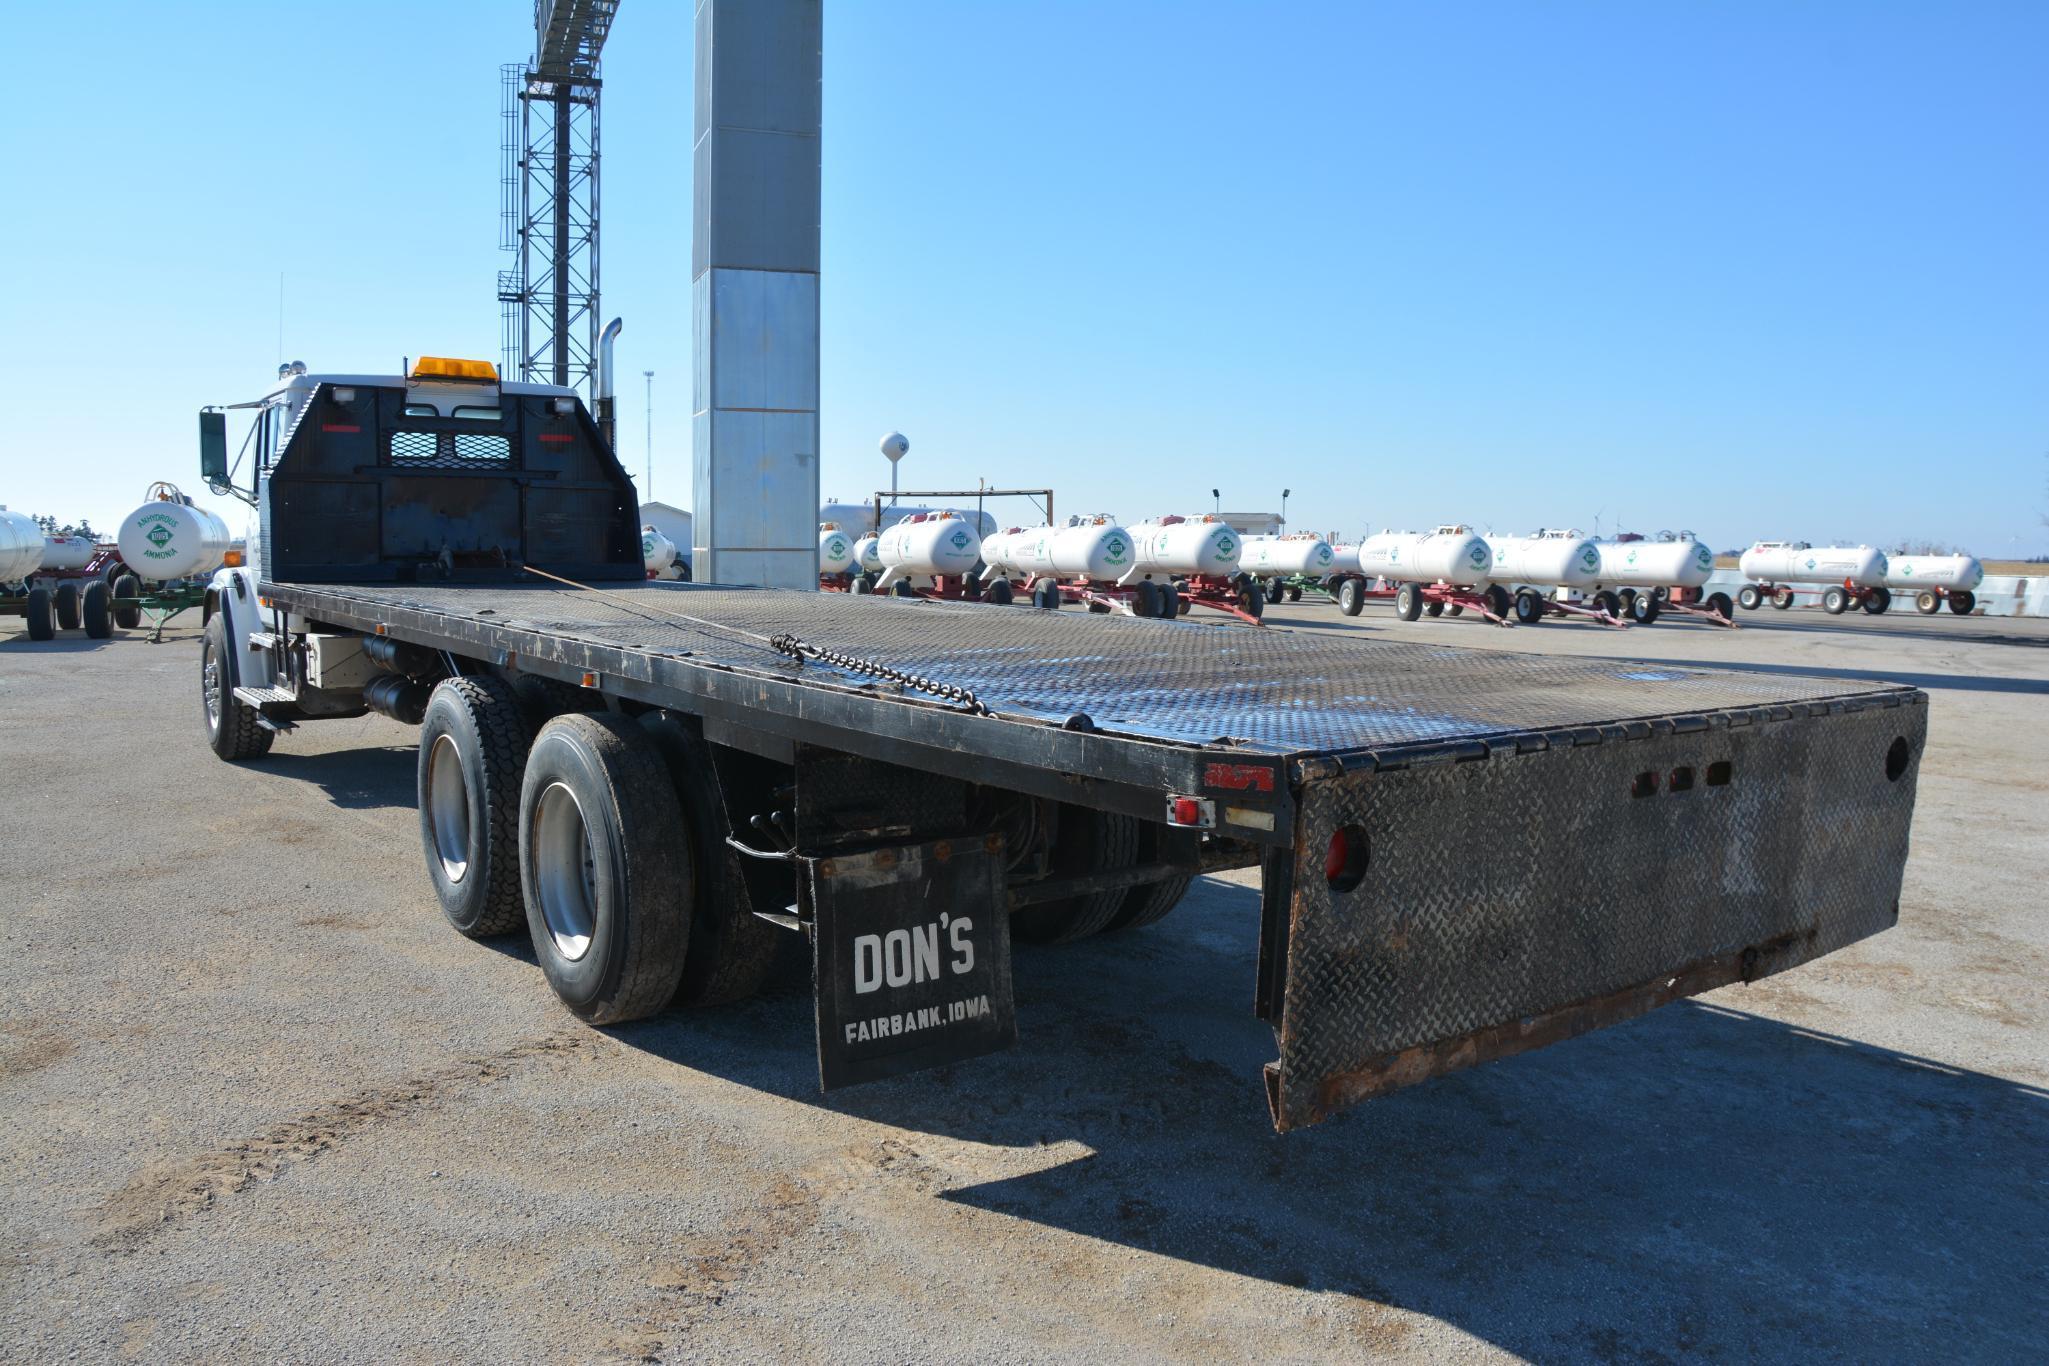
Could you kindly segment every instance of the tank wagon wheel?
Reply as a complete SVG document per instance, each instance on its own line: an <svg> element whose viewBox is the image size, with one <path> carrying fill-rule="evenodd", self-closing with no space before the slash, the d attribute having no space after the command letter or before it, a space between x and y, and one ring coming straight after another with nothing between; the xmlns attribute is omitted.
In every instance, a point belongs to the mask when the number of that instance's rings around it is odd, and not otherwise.
<svg viewBox="0 0 2049 1366"><path fill-rule="evenodd" d="M1014 590L1009 580L1005 578L998 578L988 585L982 595L983 601L993 605L1008 606L1014 602Z"/></svg>
<svg viewBox="0 0 2049 1366"><path fill-rule="evenodd" d="M1733 620L1735 605L1727 594L1719 591L1708 596L1705 604L1711 613L1725 621Z"/></svg>
<svg viewBox="0 0 2049 1366"><path fill-rule="evenodd" d="M217 615L208 620L202 641L201 672L202 716L207 727L210 747L221 760L232 762L261 757L271 750L275 733L259 724L257 711L234 697L234 676L231 649L224 618Z"/></svg>
<svg viewBox="0 0 2049 1366"><path fill-rule="evenodd" d="M1622 602L1615 592L1603 589L1595 593L1591 603L1596 610L1618 619L1623 613Z"/></svg>
<svg viewBox="0 0 2049 1366"><path fill-rule="evenodd" d="M1067 877L1131 867L1139 861L1140 823L1133 817L1064 804L1059 812L1052 876ZM1121 911L1132 888L1117 888L1020 908L1012 917L1013 937L1030 943L1064 943L1104 930Z"/></svg>
<svg viewBox="0 0 2049 1366"><path fill-rule="evenodd" d="M1403 621L1414 622L1421 616L1424 609L1423 596L1420 585L1405 582L1397 589L1396 606L1398 617Z"/></svg>
<svg viewBox="0 0 2049 1366"><path fill-rule="evenodd" d="M1745 585L1738 592L1736 601L1745 610L1756 610L1762 604L1763 595L1759 589L1752 585Z"/></svg>
<svg viewBox="0 0 2049 1366"><path fill-rule="evenodd" d="M1891 606L1891 594L1889 589L1882 586L1869 590L1862 603L1863 610L1870 615L1883 615Z"/></svg>
<svg viewBox="0 0 2049 1366"><path fill-rule="evenodd" d="M1363 584L1360 580L1347 578L1338 585L1336 596L1340 612L1347 617L1358 617L1363 610L1364 600Z"/></svg>
<svg viewBox="0 0 2049 1366"><path fill-rule="evenodd" d="M1262 618L1267 600L1264 592L1256 581L1249 582L1239 590L1238 600L1241 610L1256 620Z"/></svg>
<svg viewBox="0 0 2049 1366"><path fill-rule="evenodd" d="M55 626L49 589L41 587L32 587L27 592L24 605L24 615L28 637L31 641L47 641L54 638Z"/></svg>
<svg viewBox="0 0 2049 1366"><path fill-rule="evenodd" d="M688 827L695 872L694 901L679 908L689 925L683 976L674 1003L684 1006L711 1006L742 1000L754 995L776 967L785 934L754 915L749 886L738 855L724 841L730 830L720 795L711 749L691 722L665 710L641 716L640 723L659 749Z"/></svg>
<svg viewBox="0 0 2049 1366"><path fill-rule="evenodd" d="M519 874L529 932L548 985L571 1011L595 1025L622 1022L657 1013L676 996L685 969L690 924L680 909L694 904L696 881L693 841L657 744L635 721L619 715L582 713L554 718L536 737L527 758L518 807Z"/></svg>
<svg viewBox="0 0 2049 1366"><path fill-rule="evenodd" d="M112 591L115 599L127 599L125 603L117 601L112 609L114 624L124 630L133 630L139 628L141 620L141 608L135 600L140 598L142 589L139 579L131 573L122 573L115 578Z"/></svg>
<svg viewBox="0 0 2049 1366"><path fill-rule="evenodd" d="M1532 589L1524 588L1516 593L1513 605L1514 616L1519 624L1532 625L1540 623L1543 619L1542 605L1538 596Z"/></svg>
<svg viewBox="0 0 2049 1366"><path fill-rule="evenodd" d="M1773 607L1777 610L1788 610L1794 605L1796 595L1794 590L1789 587L1780 587L1773 592L1771 600Z"/></svg>
<svg viewBox="0 0 2049 1366"><path fill-rule="evenodd" d="M464 936L478 939L513 933L526 921L518 864L519 795L525 761L534 730L534 707L543 705L537 678L515 685L493 676L443 679L430 696L419 732L417 774L419 824L429 877L447 920Z"/></svg>
<svg viewBox="0 0 2049 1366"><path fill-rule="evenodd" d="M852 580L849 586L849 592L854 595L870 595L873 591L873 585L865 575L857 575Z"/></svg>
<svg viewBox="0 0 2049 1366"><path fill-rule="evenodd" d="M912 598L916 596L916 590L907 578L896 582L892 587L893 595L900 598Z"/></svg>
<svg viewBox="0 0 2049 1366"><path fill-rule="evenodd" d="M1511 614L1513 603L1507 590L1499 584L1489 584L1484 594L1488 607L1495 617L1505 619Z"/></svg>
<svg viewBox="0 0 2049 1366"><path fill-rule="evenodd" d="M1647 625L1655 622L1661 611L1659 600L1650 593L1639 593L1628 603L1628 614L1631 620L1639 624Z"/></svg>
<svg viewBox="0 0 2049 1366"><path fill-rule="evenodd" d="M1955 615L1968 615L1975 607L1975 593L1967 591L1957 591L1949 594L1948 598L1950 609Z"/></svg>
<svg viewBox="0 0 2049 1366"><path fill-rule="evenodd" d="M1059 610L1062 604L1061 595L1057 583L1050 580L1042 580L1033 587L1031 596L1034 605L1042 610Z"/></svg>
<svg viewBox="0 0 2049 1366"><path fill-rule="evenodd" d="M51 596L57 630L75 630L80 625L78 588L74 582L66 581L58 583Z"/></svg>
<svg viewBox="0 0 2049 1366"><path fill-rule="evenodd" d="M1444 614L1446 604L1439 600L1431 600L1426 602L1424 609L1425 614L1432 618L1439 618Z"/></svg>
<svg viewBox="0 0 2049 1366"><path fill-rule="evenodd" d="M1940 609L1941 602L1937 594L1931 591L1924 590L1917 594L1915 600L1916 611L1924 615L1931 615L1937 613Z"/></svg>
<svg viewBox="0 0 2049 1366"><path fill-rule="evenodd" d="M1152 618L1161 615L1161 607L1157 586L1149 580L1142 580L1135 586L1133 598L1133 608L1135 615L1144 618Z"/></svg>
<svg viewBox="0 0 2049 1366"><path fill-rule="evenodd" d="M1174 607L1174 615L1178 617L1187 615L1192 609L1192 600L1182 592L1180 584L1170 584L1167 589Z"/></svg>
<svg viewBox="0 0 2049 1366"><path fill-rule="evenodd" d="M1845 611L1849 603L1848 593L1839 586L1832 586L1824 591L1822 598L1823 609L1830 615L1840 615Z"/></svg>
<svg viewBox="0 0 2049 1366"><path fill-rule="evenodd" d="M106 582L96 579L86 584L80 596L80 608L81 622L87 637L93 639L105 639L111 636L111 624L109 610L110 593Z"/></svg>

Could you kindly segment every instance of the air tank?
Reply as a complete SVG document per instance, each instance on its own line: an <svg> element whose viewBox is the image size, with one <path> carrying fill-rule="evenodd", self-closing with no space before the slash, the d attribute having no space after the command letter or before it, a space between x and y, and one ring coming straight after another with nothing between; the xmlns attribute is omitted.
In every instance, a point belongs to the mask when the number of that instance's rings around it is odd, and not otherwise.
<svg viewBox="0 0 2049 1366"><path fill-rule="evenodd" d="M1982 566L1975 557L1968 555L1942 555L1938 556L1896 555L1888 558L1884 581L1888 589L1910 591L1929 589L1942 589L1959 592L1971 592L1978 588L1984 577Z"/></svg>
<svg viewBox="0 0 2049 1366"><path fill-rule="evenodd" d="M818 547L820 575L837 575L847 573L853 567L855 556L855 542L851 536L831 521L820 524Z"/></svg>
<svg viewBox="0 0 2049 1366"><path fill-rule="evenodd" d="M1361 572L1400 582L1445 583L1457 586L1472 586L1487 582L1493 561L1487 542L1464 525L1443 525L1428 533L1384 532L1369 537L1357 548Z"/></svg>
<svg viewBox="0 0 2049 1366"><path fill-rule="evenodd" d="M1676 537L1654 540L1594 541L1601 563L1598 581L1601 585L1621 587L1700 587L1714 572L1714 554L1711 548L1685 531Z"/></svg>
<svg viewBox="0 0 2049 1366"><path fill-rule="evenodd" d="M1063 527L1011 528L982 542L981 557L988 567L985 578L1010 575L1075 579L1116 580L1128 572L1135 562L1132 534L1107 517L1075 518Z"/></svg>
<svg viewBox="0 0 2049 1366"><path fill-rule="evenodd" d="M1319 577L1333 572L1335 558L1331 546L1323 538L1312 535L1249 535L1244 537L1240 561L1240 568L1257 576L1296 575Z"/></svg>
<svg viewBox="0 0 2049 1366"><path fill-rule="evenodd" d="M11 585L23 581L41 567L45 544L44 535L39 525L26 515L0 508L0 584Z"/></svg>
<svg viewBox="0 0 2049 1366"><path fill-rule="evenodd" d="M85 568L98 550L98 544L93 538L81 536L46 536L40 567L47 571L73 571Z"/></svg>
<svg viewBox="0 0 2049 1366"><path fill-rule="evenodd" d="M1849 584L1860 587L1883 586L1887 572L1886 556L1869 546L1816 548L1799 542L1759 542L1741 555L1740 566L1744 578L1769 583L1798 583Z"/></svg>
<svg viewBox="0 0 2049 1366"><path fill-rule="evenodd" d="M1227 576L1239 571L1243 537L1227 523L1214 517L1185 518L1169 516L1129 528L1134 546L1134 565L1124 579L1153 574Z"/></svg>
<svg viewBox="0 0 2049 1366"><path fill-rule="evenodd" d="M651 575L660 575L674 564L678 552L675 543L652 524L643 525L641 539L645 569Z"/></svg>
<svg viewBox="0 0 2049 1366"><path fill-rule="evenodd" d="M143 580L157 582L209 574L221 566L232 541L226 524L210 511L164 497L147 502L123 519L117 538L122 561Z"/></svg>
<svg viewBox="0 0 2049 1366"><path fill-rule="evenodd" d="M978 562L981 538L965 520L950 511L917 515L884 529L879 538L877 552L886 572L877 587L885 587L906 576L959 576L970 572Z"/></svg>
<svg viewBox="0 0 2049 1366"><path fill-rule="evenodd" d="M879 537L871 533L860 536L855 540L853 549L854 561L861 573L882 573L884 568L879 551Z"/></svg>

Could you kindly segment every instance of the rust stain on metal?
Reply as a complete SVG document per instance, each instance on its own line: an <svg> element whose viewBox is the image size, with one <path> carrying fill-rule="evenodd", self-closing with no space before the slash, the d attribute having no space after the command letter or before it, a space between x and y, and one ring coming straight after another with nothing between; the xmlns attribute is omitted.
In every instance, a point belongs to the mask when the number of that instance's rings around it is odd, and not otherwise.
<svg viewBox="0 0 2049 1366"><path fill-rule="evenodd" d="M935 861L943 863L949 860L952 854L950 842L941 840L932 845L932 854Z"/></svg>

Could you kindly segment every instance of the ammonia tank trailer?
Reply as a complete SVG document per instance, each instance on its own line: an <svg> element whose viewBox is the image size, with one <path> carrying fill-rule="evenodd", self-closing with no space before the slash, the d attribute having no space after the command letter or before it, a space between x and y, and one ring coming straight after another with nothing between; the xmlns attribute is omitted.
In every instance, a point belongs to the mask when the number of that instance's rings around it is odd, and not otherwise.
<svg viewBox="0 0 2049 1366"><path fill-rule="evenodd" d="M244 490L263 510L258 562L219 571L208 585L194 701L204 740L222 760L255 763L297 727L375 710L418 728L419 843L426 877L454 929L474 938L527 934L541 976L572 1014L597 1026L748 996L788 944L810 955L820 1083L828 1088L962 1062L1013 1043L1012 940L1053 941L1162 921L1194 876L1231 867L1259 870L1254 1009L1276 1032L1262 1087L1277 1128L1294 1130L1383 1092L1627 1020L1674 999L1776 973L1888 928L1896 918L1928 709L1914 687L1269 632L1192 632L1170 623L646 579L633 486L572 389L498 383L487 364L423 365L412 376L296 376L256 401L279 437ZM290 847L257 851L284 877L327 878ZM253 788L223 772L219 801L247 800ZM434 457L459 442L459 475Z"/></svg>
<svg viewBox="0 0 2049 1366"><path fill-rule="evenodd" d="M1169 515L1130 527L1135 557L1132 568L1118 580L1119 585L1143 594L1140 584L1151 583L1158 596L1160 616L1179 616L1195 605L1231 615L1252 625L1260 624L1266 601L1263 588L1241 568L1244 536L1221 517Z"/></svg>
<svg viewBox="0 0 2049 1366"><path fill-rule="evenodd" d="M893 592L896 596L947 599L975 598L981 589L974 575L980 560L981 535L961 514L952 511L916 513L880 531L875 552L883 568L871 591L878 593ZM864 594L870 590L864 577L853 581L853 593Z"/></svg>
<svg viewBox="0 0 2049 1366"><path fill-rule="evenodd" d="M1632 621L1648 626L1665 611L1688 616L1717 625L1734 627L1734 604L1725 592L1706 593L1704 587L1714 571L1714 552L1690 531L1665 532L1652 539L1629 533L1595 543L1600 557L1599 586L1594 593L1595 602L1617 604Z"/></svg>
<svg viewBox="0 0 2049 1366"><path fill-rule="evenodd" d="M818 542L818 565L819 585L822 591L853 591L853 583L864 574L857 560L857 538L834 521L820 522Z"/></svg>
<svg viewBox="0 0 2049 1366"><path fill-rule="evenodd" d="M1965 554L1939 555L1917 555L1902 553L1887 557L1885 587L1892 593L1912 592L1917 611L1927 616L1939 612L1945 600L1953 613L1966 616L1975 608L1975 591L1983 581L1983 567L1975 557Z"/></svg>
<svg viewBox="0 0 2049 1366"><path fill-rule="evenodd" d="M1463 524L1445 524L1425 533L1388 531L1369 536L1357 547L1358 575L1339 575L1335 593L1341 612L1356 616L1364 603L1369 581L1376 578L1397 584L1395 597L1397 616L1409 622L1422 616L1459 615L1470 609L1499 625L1508 625L1512 604L1507 590L1490 581L1492 554L1485 539Z"/></svg>
<svg viewBox="0 0 2049 1366"><path fill-rule="evenodd" d="M1080 602L1096 614L1121 611L1128 615L1151 617L1170 615L1165 590L1147 581L1132 587L1118 584L1135 562L1132 534L1106 515L1072 517L1064 526L1014 527L993 534L982 542L982 599L990 604L1009 605L1023 594L1038 608L1056 610L1065 602Z"/></svg>
<svg viewBox="0 0 2049 1366"><path fill-rule="evenodd" d="M1304 585L1319 585L1338 568L1335 554L1328 540L1311 532L1279 535L1246 535L1240 563L1244 572L1261 581L1267 602L1300 601Z"/></svg>
<svg viewBox="0 0 2049 1366"><path fill-rule="evenodd" d="M1887 557L1869 546L1814 547L1806 542L1760 541L1742 553L1740 571L1750 581L1739 592L1737 601L1747 610L1754 610L1767 598L1780 610L1792 606L1797 586L1813 592L1813 585L1828 585L1820 590L1822 608L1831 615L1839 615L1855 605L1872 615L1883 614L1891 603L1891 591L1886 585Z"/></svg>
<svg viewBox="0 0 2049 1366"><path fill-rule="evenodd" d="M0 616L22 616L30 641L50 641L58 630L83 629L89 638L102 639L111 635L110 587L95 567L91 575L84 572L99 552L91 541L80 537L50 538L32 517L0 507Z"/></svg>
<svg viewBox="0 0 2049 1366"><path fill-rule="evenodd" d="M1541 529L1529 536L1487 536L1485 540L1492 556L1491 579L1512 593L1513 616L1519 624L1536 625L1549 616L1580 617L1608 627L1624 627L1617 607L1607 600L1584 605L1575 597L1600 582L1601 557L1595 543L1576 531Z"/></svg>

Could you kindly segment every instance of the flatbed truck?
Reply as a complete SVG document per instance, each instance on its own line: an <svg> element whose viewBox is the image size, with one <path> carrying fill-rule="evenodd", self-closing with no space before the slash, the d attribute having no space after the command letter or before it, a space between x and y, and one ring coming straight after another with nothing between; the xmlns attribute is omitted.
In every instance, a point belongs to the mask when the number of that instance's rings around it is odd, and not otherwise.
<svg viewBox="0 0 2049 1366"><path fill-rule="evenodd" d="M401 377L295 375L258 401L247 496L260 512L250 563L218 573L207 590L199 688L208 743L224 761L255 762L295 726L375 710L419 726L419 818L425 869L448 920L466 936L528 933L545 979L569 1009L595 1026L748 996L786 951L810 956L821 1084L827 1089L972 1058L1014 1041L1010 946L1160 926L1195 876L1234 867L1259 870L1259 949L1241 984L1277 1041L1263 1084L1275 1127L1294 1130L1377 1094L1624 1020L1681 997L1785 970L1894 924L1926 724L1925 695L1910 687L1338 639L1316 634L645 579L634 489L572 390L500 383L484 364L423 362ZM202 414L202 467L215 487L231 486L220 412Z"/></svg>

